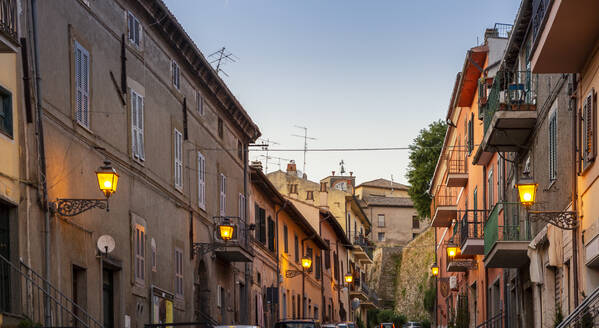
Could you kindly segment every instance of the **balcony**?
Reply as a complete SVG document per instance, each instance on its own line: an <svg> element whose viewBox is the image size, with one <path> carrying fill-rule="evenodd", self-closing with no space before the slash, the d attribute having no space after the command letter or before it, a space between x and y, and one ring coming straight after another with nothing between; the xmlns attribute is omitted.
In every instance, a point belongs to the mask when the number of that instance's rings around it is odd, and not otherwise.
<svg viewBox="0 0 599 328"><path fill-rule="evenodd" d="M577 73L582 71L587 61L593 54L596 42L599 37L599 21L596 16L599 11L599 2L594 0L567 1L563 0L533 0L532 11L533 46L531 56L532 70L537 73Z"/></svg>
<svg viewBox="0 0 599 328"><path fill-rule="evenodd" d="M522 210L520 204L516 203L497 203L490 213L484 228L484 251L485 257L484 262L486 267L495 268L518 268L522 267L528 263L527 249L531 239L531 235L530 226L527 220L523 220L521 214Z"/></svg>
<svg viewBox="0 0 599 328"><path fill-rule="evenodd" d="M484 228L483 230L484 223L487 219L488 214L488 210L465 210L461 212L462 216L459 222L460 232L459 243L462 255L484 255L484 241L483 236Z"/></svg>
<svg viewBox="0 0 599 328"><path fill-rule="evenodd" d="M0 0L0 52L16 52L16 48L19 43L18 39L17 24L17 0Z"/></svg>
<svg viewBox="0 0 599 328"><path fill-rule="evenodd" d="M214 253L219 258L228 262L252 262L254 255L253 249L251 245L250 236L244 220L238 219L232 222L235 226L235 230L233 238L226 242L221 241L217 238L214 240L219 240L215 245Z"/></svg>
<svg viewBox="0 0 599 328"><path fill-rule="evenodd" d="M448 272L465 272L476 267L476 264L473 257L469 255L462 253L461 250L458 250L456 256L450 258L445 250L446 261L447 265L446 270ZM453 234L449 242L457 245L461 245L461 228L460 223L456 222L453 227Z"/></svg>
<svg viewBox="0 0 599 328"><path fill-rule="evenodd" d="M440 185L434 195L431 204L431 213L433 217L431 224L435 227L449 227L453 219L456 219L457 215L457 204L458 188L450 187L444 185Z"/></svg>
<svg viewBox="0 0 599 328"><path fill-rule="evenodd" d="M373 264L373 251L374 245L371 245L370 241L363 235L357 233L354 237L353 250L354 258L361 263L368 264Z"/></svg>
<svg viewBox="0 0 599 328"><path fill-rule="evenodd" d="M474 163L480 165L487 165L494 152L518 152L525 146L535 126L537 119L536 107L538 83L537 75L526 71L519 71L515 72L501 71L495 77L485 105L480 108L483 118L484 136L474 158Z"/></svg>
<svg viewBox="0 0 599 328"><path fill-rule="evenodd" d="M369 297L369 290L367 285L360 279L356 277L354 277L354 283L350 285L349 291L349 295L351 299L356 298L360 299L363 302L368 301Z"/></svg>
<svg viewBox="0 0 599 328"><path fill-rule="evenodd" d="M456 149L450 152L447 157L448 163L447 186L450 187L464 187L467 183L468 179L467 162L467 157L468 155L465 149L460 148L459 144Z"/></svg>

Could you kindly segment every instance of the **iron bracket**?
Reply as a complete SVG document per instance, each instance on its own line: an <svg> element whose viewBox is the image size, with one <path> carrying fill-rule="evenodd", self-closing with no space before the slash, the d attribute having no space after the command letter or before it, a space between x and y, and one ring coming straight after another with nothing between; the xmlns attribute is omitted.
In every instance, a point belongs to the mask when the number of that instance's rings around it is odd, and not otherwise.
<svg viewBox="0 0 599 328"><path fill-rule="evenodd" d="M553 225L559 228L566 230L575 230L578 226L577 213L574 211L529 211L529 217L531 221L536 221L541 220Z"/></svg>
<svg viewBox="0 0 599 328"><path fill-rule="evenodd" d="M52 212L57 213L63 216L74 216L80 214L93 208L105 209L108 213L109 209L108 199L60 199L60 198L55 201L48 204Z"/></svg>

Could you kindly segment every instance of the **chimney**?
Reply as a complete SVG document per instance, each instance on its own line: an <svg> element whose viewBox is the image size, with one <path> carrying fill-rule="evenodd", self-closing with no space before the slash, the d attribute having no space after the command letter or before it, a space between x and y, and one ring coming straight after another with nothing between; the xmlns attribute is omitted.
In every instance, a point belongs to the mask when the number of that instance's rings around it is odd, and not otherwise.
<svg viewBox="0 0 599 328"><path fill-rule="evenodd" d="M295 161L293 160L291 160L287 165L287 173L296 175L297 174L297 170Z"/></svg>
<svg viewBox="0 0 599 328"><path fill-rule="evenodd" d="M263 169L263 166L261 161L252 161L250 165L251 167L256 169L260 171L264 170Z"/></svg>
<svg viewBox="0 0 599 328"><path fill-rule="evenodd" d="M332 171L332 176L335 176L335 171Z"/></svg>
<svg viewBox="0 0 599 328"><path fill-rule="evenodd" d="M353 175L353 171L348 172L350 173L350 177L354 176Z"/></svg>

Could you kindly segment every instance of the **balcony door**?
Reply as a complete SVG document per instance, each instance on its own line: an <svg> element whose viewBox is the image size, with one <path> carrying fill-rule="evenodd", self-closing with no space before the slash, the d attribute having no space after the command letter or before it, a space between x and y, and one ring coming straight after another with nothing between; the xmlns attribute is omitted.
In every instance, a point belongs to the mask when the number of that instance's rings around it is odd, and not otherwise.
<svg viewBox="0 0 599 328"><path fill-rule="evenodd" d="M9 221L9 217L10 211L8 206L0 204L0 255L10 262L10 244ZM3 261L0 261L0 312L10 311L10 269L8 264Z"/></svg>

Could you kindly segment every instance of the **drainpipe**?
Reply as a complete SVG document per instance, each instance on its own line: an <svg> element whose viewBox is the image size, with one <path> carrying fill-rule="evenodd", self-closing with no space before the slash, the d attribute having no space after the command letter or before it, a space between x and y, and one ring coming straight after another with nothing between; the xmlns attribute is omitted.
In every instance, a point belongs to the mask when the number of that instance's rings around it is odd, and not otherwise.
<svg viewBox="0 0 599 328"><path fill-rule="evenodd" d="M37 17L37 5L36 0L31 0L31 20L33 28L33 40L35 68L36 100L36 107L37 119L36 119L38 143L39 169L39 176L42 193L41 206L44 212L44 280L44 288L49 296L49 286L48 282L50 278L50 215L48 203L46 164L43 124L42 98L38 40ZM51 326L50 298L45 294L44 298L45 326Z"/></svg>
<svg viewBox="0 0 599 328"><path fill-rule="evenodd" d="M321 322L325 323L324 322L324 316L326 312L325 302L324 289L324 283L323 285L324 279L323 270L323 266L321 263L320 268L320 272L319 272L321 279ZM322 230L321 232L322 222L327 220L326 218L322 220L319 220L319 236L322 236ZM321 249L321 259L324 259L324 256Z"/></svg>
<svg viewBox="0 0 599 328"><path fill-rule="evenodd" d="M340 270L339 259L340 259L339 252L339 242L336 242L336 248L337 260L335 264L335 266L337 266L339 275L340 274L343 274L338 270ZM337 288L338 304L339 309L337 310L340 310L341 306L341 295L340 297L341 288ZM336 277L334 278L339 278L338 284L341 281L340 277ZM334 312L332 315L334 316Z"/></svg>
<svg viewBox="0 0 599 328"><path fill-rule="evenodd" d="M572 175L572 211L577 212L577 170L578 164L577 149L577 103L576 92L571 97L569 102L572 119L572 154L573 158ZM579 301L578 262L578 242L577 238L578 234L578 226L572 230L572 245L573 253L572 257L574 266L573 267L573 285L575 294L574 301L574 307L578 307ZM576 90L577 83L576 74L571 74L573 86L572 90ZM580 221L580 215L578 219Z"/></svg>
<svg viewBox="0 0 599 328"><path fill-rule="evenodd" d="M275 213L276 235L277 246L276 244L276 256L277 262L276 260L277 275L276 279L277 293L280 294L280 276L281 278L280 269L280 256L279 249L280 251L279 242L279 221L278 217L280 212L288 205L289 201L285 198L283 204ZM275 313L277 320L280 318L280 300L276 306L276 313Z"/></svg>
<svg viewBox="0 0 599 328"><path fill-rule="evenodd" d="M244 265L244 276L245 282L244 286L245 298L246 298L245 305L243 305L244 311L243 310L241 321L247 324L250 324L250 314L249 314L251 301L251 296L249 292L250 288L250 278L251 274L250 270L249 263L245 262ZM244 219L245 233L246 242L250 243L249 242L248 232L247 225L248 201L248 146L246 143L244 146L244 157L243 155L244 164L243 168L244 172L244 195L245 203L244 205L245 209L244 211L245 215Z"/></svg>

